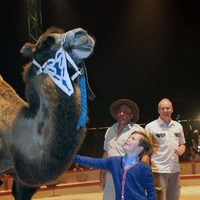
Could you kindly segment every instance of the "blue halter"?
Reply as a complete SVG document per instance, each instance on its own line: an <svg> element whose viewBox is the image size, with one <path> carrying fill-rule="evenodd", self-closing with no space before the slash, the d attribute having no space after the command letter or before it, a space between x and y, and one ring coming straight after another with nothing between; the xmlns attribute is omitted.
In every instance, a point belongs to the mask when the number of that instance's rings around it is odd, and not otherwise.
<svg viewBox="0 0 200 200"><path fill-rule="evenodd" d="M81 114L77 127L78 130L80 127L84 127L86 123L87 115L87 98L86 83L86 79L83 73L81 76L80 74L80 85L81 101Z"/></svg>

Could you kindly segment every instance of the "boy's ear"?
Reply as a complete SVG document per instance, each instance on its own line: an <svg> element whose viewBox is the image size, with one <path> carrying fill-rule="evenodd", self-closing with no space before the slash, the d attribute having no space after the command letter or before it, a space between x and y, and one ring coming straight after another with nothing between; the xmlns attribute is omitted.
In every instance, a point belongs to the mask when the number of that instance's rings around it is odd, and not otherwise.
<svg viewBox="0 0 200 200"><path fill-rule="evenodd" d="M142 146L138 146L138 150L139 154L144 150L144 147Z"/></svg>

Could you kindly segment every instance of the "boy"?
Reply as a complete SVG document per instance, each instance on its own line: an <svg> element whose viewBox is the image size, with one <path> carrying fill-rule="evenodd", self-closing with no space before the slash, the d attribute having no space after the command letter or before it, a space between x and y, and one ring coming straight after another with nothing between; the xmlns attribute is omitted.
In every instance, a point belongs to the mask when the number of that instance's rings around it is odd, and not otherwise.
<svg viewBox="0 0 200 200"><path fill-rule="evenodd" d="M156 200L156 194L155 189L153 183L153 176L150 168L146 163L140 162L140 158L144 155L149 154L151 150L151 144L148 138L144 132L134 131L129 137L123 146L126 153L126 155L122 157L121 156L117 157L99 158L94 158L83 156L77 155L74 161L80 164L95 168L102 169L110 171L113 177L115 187L116 195L116 200Z"/></svg>

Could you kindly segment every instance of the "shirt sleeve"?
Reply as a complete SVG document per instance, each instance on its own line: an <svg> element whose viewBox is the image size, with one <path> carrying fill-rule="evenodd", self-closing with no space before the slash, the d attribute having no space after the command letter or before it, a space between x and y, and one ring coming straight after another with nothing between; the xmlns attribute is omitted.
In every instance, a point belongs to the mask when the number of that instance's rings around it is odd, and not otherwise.
<svg viewBox="0 0 200 200"><path fill-rule="evenodd" d="M181 133L179 139L179 145L185 144L186 142L183 129L182 125L180 124Z"/></svg>
<svg viewBox="0 0 200 200"><path fill-rule="evenodd" d="M75 160L74 158L74 162L78 163L85 166L94 168L99 169L109 170L110 169L109 160L111 159L107 158L95 158L84 156L76 155Z"/></svg>
<svg viewBox="0 0 200 200"><path fill-rule="evenodd" d="M104 139L104 146L103 147L105 151L108 151L108 143L111 139L112 137L111 133L112 131L112 127L108 128L105 134Z"/></svg>
<svg viewBox="0 0 200 200"><path fill-rule="evenodd" d="M144 127L146 128L144 128L148 135L150 134L150 129L148 124Z"/></svg>

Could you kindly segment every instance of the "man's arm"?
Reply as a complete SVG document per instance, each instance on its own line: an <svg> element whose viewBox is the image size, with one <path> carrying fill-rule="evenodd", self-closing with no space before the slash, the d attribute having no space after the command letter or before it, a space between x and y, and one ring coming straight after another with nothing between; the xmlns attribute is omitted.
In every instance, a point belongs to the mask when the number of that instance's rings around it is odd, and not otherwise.
<svg viewBox="0 0 200 200"><path fill-rule="evenodd" d="M106 171L104 170L100 170L100 174L99 178L100 182L100 186L103 190L106 182ZM104 151L102 158L103 156L103 158L107 157L107 151Z"/></svg>

